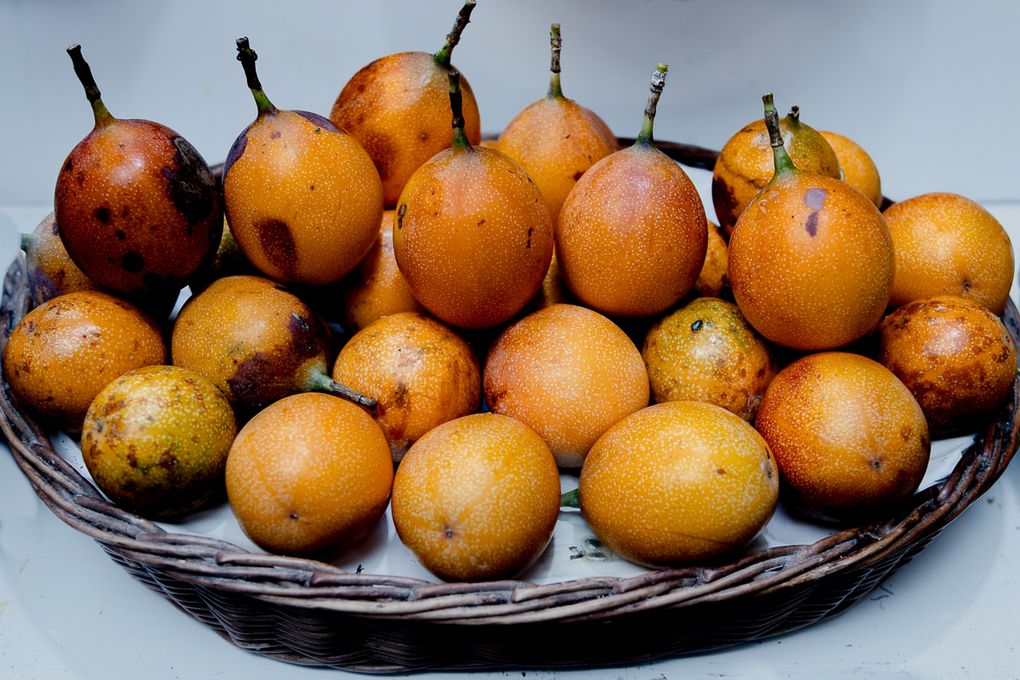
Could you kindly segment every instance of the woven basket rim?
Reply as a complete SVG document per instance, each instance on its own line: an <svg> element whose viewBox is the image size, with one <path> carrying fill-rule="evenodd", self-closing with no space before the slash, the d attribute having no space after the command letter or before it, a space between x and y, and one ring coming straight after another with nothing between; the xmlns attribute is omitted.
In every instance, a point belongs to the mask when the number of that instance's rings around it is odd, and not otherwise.
<svg viewBox="0 0 1020 680"><path fill-rule="evenodd" d="M171 532L111 504L53 448L40 424L18 409L5 379L0 386L0 425L16 462L42 500L59 519L100 543L107 551L173 580L228 597L245 596L272 606L340 613L357 617L463 625L506 625L592 621L615 622L639 613L735 601L799 587L856 568L876 564L894 554L919 549L996 482L1020 445L1020 381L1015 381L1009 400L979 432L948 477L910 497L877 522L840 530L812 544L783 546L751 552L725 564L656 570L632 577L591 576L542 585L516 580L458 583L437 583L413 578L351 572L313 559L251 552L221 540L182 532ZM23 256L19 255L6 274L0 311L0 352L16 322L31 308ZM1020 314L1011 299L1002 318L1013 340L1020 346ZM667 153L701 152L706 164L715 152L676 143ZM704 167L696 157L689 165Z"/></svg>

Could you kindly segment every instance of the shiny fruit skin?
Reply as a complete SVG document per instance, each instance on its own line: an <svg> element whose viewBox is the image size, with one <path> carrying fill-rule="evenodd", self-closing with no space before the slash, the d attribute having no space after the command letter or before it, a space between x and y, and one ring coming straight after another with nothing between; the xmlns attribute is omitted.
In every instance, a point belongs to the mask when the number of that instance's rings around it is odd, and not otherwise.
<svg viewBox="0 0 1020 680"><path fill-rule="evenodd" d="M747 125L727 141L720 153L713 172L712 195L717 219L727 234L731 234L739 217L748 205L770 180L774 173L774 161L768 133L764 120L757 120ZM816 130L787 116L780 119L780 126L785 147L795 166L803 172L840 179L840 167L834 150Z"/></svg>
<svg viewBox="0 0 1020 680"><path fill-rule="evenodd" d="M767 339L795 350L818 350L839 347L859 339L877 325L886 309L894 275L893 241L879 211L864 195L838 179L804 173L784 173L771 182L741 215L729 244L729 281L739 308L752 326Z"/></svg>
<svg viewBox="0 0 1020 680"><path fill-rule="evenodd" d="M647 334L641 354L647 366L654 402L691 400L711 403L727 409L747 421L752 422L766 388L776 373L775 364L767 346L746 321L734 304L715 298L698 298L659 321Z"/></svg>
<svg viewBox="0 0 1020 680"><path fill-rule="evenodd" d="M596 162L619 149L618 141L604 121L592 111L567 98L550 96L532 103L515 116L500 135L497 148L522 166L541 190L554 224L566 197L578 179Z"/></svg>
<svg viewBox="0 0 1020 680"><path fill-rule="evenodd" d="M1010 238L996 218L976 202L957 194L945 193L928 193L893 204L883 212L893 238L896 257L896 272L890 304L900 306L912 301L943 295L955 295L974 300L996 314L1002 315L1014 275L1014 257Z"/></svg>
<svg viewBox="0 0 1020 680"><path fill-rule="evenodd" d="M262 113L238 138L229 152L224 168L223 190L227 215L233 235L247 258L268 277L284 282L319 285L334 282L353 270L374 243L382 213L382 186L371 160L354 136L335 127L328 119L303 111L274 110Z"/></svg>
<svg viewBox="0 0 1020 680"><path fill-rule="evenodd" d="M31 235L26 251L26 274L34 305L37 306L59 295L82 290L93 290L97 287L71 260L59 236L54 213L50 213L36 228Z"/></svg>
<svg viewBox="0 0 1020 680"><path fill-rule="evenodd" d="M332 379L378 401L373 414L389 441L394 461L400 461L410 446L433 427L479 410L481 400L481 373L477 360L468 344L443 324L421 314L408 312L390 315L376 321L352 337L339 353L333 369Z"/></svg>
<svg viewBox="0 0 1020 680"><path fill-rule="evenodd" d="M860 191L871 200L876 207L881 208L883 198L882 193L880 176L876 165L871 157L862 147L852 140L837 133L826 131L818 132L829 144L836 154L842 173L843 180Z"/></svg>
<svg viewBox="0 0 1020 680"><path fill-rule="evenodd" d="M98 291L79 291L56 297L29 312L13 330L3 353L4 376L18 400L44 418L73 433L79 432L88 407L97 394L110 382L124 373L144 366L163 363L166 357L166 349L159 329L150 319L128 303Z"/></svg>
<svg viewBox="0 0 1020 680"><path fill-rule="evenodd" d="M559 474L550 450L536 432L514 419L497 414L487 413L466 416L438 426L416 442L399 465L394 479L392 513L398 536L428 570L445 581L487 580L515 576L536 561L551 540L559 512L560 492Z"/></svg>
<svg viewBox="0 0 1020 680"><path fill-rule="evenodd" d="M604 158L589 169L577 182L565 201L556 226L556 247L560 270L570 290L586 305L606 314L630 317L647 316L664 310L684 296L693 286L703 266L707 245L707 221L702 203L692 182L676 163L650 145L636 144Z"/></svg>
<svg viewBox="0 0 1020 680"><path fill-rule="evenodd" d="M216 385L241 414L252 413L285 396L312 388L316 376L327 372L328 339L324 327L307 305L280 285L261 277L247 276L231 276L215 281L202 293L189 299L177 316L171 339L171 352L174 364L196 371Z"/></svg>
<svg viewBox="0 0 1020 680"><path fill-rule="evenodd" d="M306 393L286 397L264 409L244 426L231 447L226 466L226 486L229 503L244 532L259 546L271 552L300 553L347 547L362 539L380 521L389 500L393 478L393 466L385 436L371 417L357 405L331 395Z"/></svg>
<svg viewBox="0 0 1020 680"><path fill-rule="evenodd" d="M717 225L708 222L708 235L706 255L702 269L695 284L694 289L699 295L707 297L718 297L723 290L729 287L728 274L728 246Z"/></svg>
<svg viewBox="0 0 1020 680"><path fill-rule="evenodd" d="M851 521L870 518L889 505L910 495L919 485L928 464L930 445L929 430L921 409L905 385L881 364L856 354L828 352L806 356L783 369L770 384L759 410L756 427L768 443L778 463L783 480L785 498L802 511L822 520Z"/></svg>
<svg viewBox="0 0 1020 680"><path fill-rule="evenodd" d="M334 124L352 134L366 150L375 165L382 180L385 206L394 207L405 185L416 170L436 154L452 145L448 69L437 65L433 55L423 52L401 52L379 58L358 71L345 86L334 103L330 117ZM472 144L479 144L481 136L478 105L468 82L462 75L461 84L465 133Z"/></svg>
<svg viewBox="0 0 1020 680"><path fill-rule="evenodd" d="M1016 347L1000 319L973 300L948 295L908 303L885 318L879 328L879 361L903 381L920 404L933 432L947 432L966 425L969 416L986 412L999 405L1011 394L1017 371Z"/></svg>
<svg viewBox="0 0 1020 680"><path fill-rule="evenodd" d="M436 155L410 178L400 198L393 230L394 253L398 265L418 301L435 316L451 325L467 328L486 328L502 323L521 310L541 286L553 253L553 227L540 191L519 165L498 151L482 147L454 148Z"/></svg>
<svg viewBox="0 0 1020 680"><path fill-rule="evenodd" d="M597 537L613 551L635 563L656 567L710 560L739 550L752 540L775 512L779 493L779 477L774 458L765 442L750 425L725 409L701 402L681 401L649 406L617 423L596 442L582 468L579 488L580 508Z"/></svg>
<svg viewBox="0 0 1020 680"><path fill-rule="evenodd" d="M592 445L611 425L648 404L649 390L648 377L639 352L628 336L610 320L594 311L574 305L556 304L529 315L507 328L490 348L484 370L484 392L491 411L515 418L535 430L550 447L560 468L579 468Z"/></svg>
<svg viewBox="0 0 1020 680"><path fill-rule="evenodd" d="M59 172L55 190L55 216L62 241L72 259L96 285L130 296L134 300L147 303L149 298L172 299L205 260L216 250L222 228L222 198L215 178L195 148L173 130L148 120L115 120L98 126L71 151Z"/></svg>
<svg viewBox="0 0 1020 680"><path fill-rule="evenodd" d="M360 330L386 315L404 312L425 312L424 308L418 303L398 266L394 255L392 227L396 212L388 209L383 215L378 239L350 276L342 282L340 307L344 329L353 332Z"/></svg>
<svg viewBox="0 0 1020 680"><path fill-rule="evenodd" d="M85 418L81 441L84 462L99 488L119 506L147 517L174 518L197 509L222 492L223 478L227 455L237 430L234 414L224 396L207 380L193 371L173 366L150 366L126 373L106 386L91 404Z"/></svg>

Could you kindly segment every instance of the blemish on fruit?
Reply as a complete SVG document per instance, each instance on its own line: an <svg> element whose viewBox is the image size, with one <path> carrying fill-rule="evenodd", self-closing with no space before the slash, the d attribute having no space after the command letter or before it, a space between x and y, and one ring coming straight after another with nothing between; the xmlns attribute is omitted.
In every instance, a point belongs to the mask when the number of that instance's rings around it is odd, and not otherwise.
<svg viewBox="0 0 1020 680"><path fill-rule="evenodd" d="M71 158L68 158L63 168L65 172L71 172L73 169L73 162Z"/></svg>
<svg viewBox="0 0 1020 680"><path fill-rule="evenodd" d="M804 200L806 205L815 211L819 211L823 208L827 193L826 189L812 188L806 192Z"/></svg>
<svg viewBox="0 0 1020 680"><path fill-rule="evenodd" d="M529 227L527 233L526 248L529 249L532 247L532 238L534 231L534 227Z"/></svg>
<svg viewBox="0 0 1020 680"><path fill-rule="evenodd" d="M183 215L189 224L196 224L209 215L216 206L216 180L196 149L184 138L177 136L170 140L176 150L174 161L175 167L164 166L161 173L168 182L167 190L171 201L179 212Z"/></svg>
<svg viewBox="0 0 1020 680"><path fill-rule="evenodd" d="M115 235L118 240L122 240L122 241L126 239L126 232L122 229L118 229L115 231Z"/></svg>
<svg viewBox="0 0 1020 680"><path fill-rule="evenodd" d="M317 126L315 132L320 133L322 129L331 132L339 132L338 128L329 120L317 114L311 112L299 110L295 110L294 112L313 123Z"/></svg>
<svg viewBox="0 0 1020 680"><path fill-rule="evenodd" d="M282 132L278 131L275 131L270 134L271 139L278 139L282 136Z"/></svg>
<svg viewBox="0 0 1020 680"><path fill-rule="evenodd" d="M701 330L704 325L704 320L698 319L691 324L691 328L692 332L696 332Z"/></svg>
<svg viewBox="0 0 1020 680"><path fill-rule="evenodd" d="M294 512L290 512L289 515L289 519L293 520L295 521L299 519L299 517L298 513Z"/></svg>
<svg viewBox="0 0 1020 680"><path fill-rule="evenodd" d="M107 207L103 206L98 208L94 211L94 215L97 220L104 225L109 223L111 219L111 210Z"/></svg>
<svg viewBox="0 0 1020 680"><path fill-rule="evenodd" d="M445 537L450 538L454 537L454 532L452 528L448 526L444 526L444 533Z"/></svg>
<svg viewBox="0 0 1020 680"><path fill-rule="evenodd" d="M818 216L818 212L812 212L808 217L805 224L805 228L809 235L813 237L817 234Z"/></svg>
<svg viewBox="0 0 1020 680"><path fill-rule="evenodd" d="M397 228L400 229L402 228L402 222L404 217L406 213L407 208L406 204L401 204L397 211Z"/></svg>
<svg viewBox="0 0 1020 680"><path fill-rule="evenodd" d="M578 171L574 173L573 178L575 182L579 180L583 175L585 171Z"/></svg>
<svg viewBox="0 0 1020 680"><path fill-rule="evenodd" d="M289 227L285 221L274 219L268 219L257 223L256 228L262 248L268 259L281 269L289 277L296 269L297 259L296 246Z"/></svg>
<svg viewBox="0 0 1020 680"><path fill-rule="evenodd" d="M231 167L243 154L246 148L248 140L247 135L250 125L235 141L229 151L223 166L222 175L225 178Z"/></svg>

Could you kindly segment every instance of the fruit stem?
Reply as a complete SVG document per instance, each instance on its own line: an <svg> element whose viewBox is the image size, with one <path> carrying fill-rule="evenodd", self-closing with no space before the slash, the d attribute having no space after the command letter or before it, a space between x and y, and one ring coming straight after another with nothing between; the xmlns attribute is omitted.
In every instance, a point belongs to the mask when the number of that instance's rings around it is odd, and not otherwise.
<svg viewBox="0 0 1020 680"><path fill-rule="evenodd" d="M453 134L452 147L454 150L461 149L471 149L470 143L466 136L464 129L465 124L462 109L462 97L460 83L461 77L459 71L451 66L448 76L449 79Z"/></svg>
<svg viewBox="0 0 1020 680"><path fill-rule="evenodd" d="M312 378L312 391L324 392L347 399L355 403L370 409L376 408L378 404L376 400L361 394L344 385L334 380L324 373L315 373Z"/></svg>
<svg viewBox="0 0 1020 680"><path fill-rule="evenodd" d="M32 245L33 239L33 235L29 234L21 233L20 238L21 249L27 253L29 252Z"/></svg>
<svg viewBox="0 0 1020 680"><path fill-rule="evenodd" d="M799 124L799 106L795 105L791 107L791 108L787 116L788 121L793 122Z"/></svg>
<svg viewBox="0 0 1020 680"><path fill-rule="evenodd" d="M641 128L635 140L635 145L647 146L651 145L653 138L653 124L658 101L664 88L668 66L660 63L652 75L649 97L645 109Z"/></svg>
<svg viewBox="0 0 1020 680"><path fill-rule="evenodd" d="M769 132L770 141L773 151L775 172L777 176L784 172L797 171L784 146L779 121L778 113L774 103L772 93L766 93L762 98L764 105L766 126Z"/></svg>
<svg viewBox="0 0 1020 680"><path fill-rule="evenodd" d="M451 64L451 58L453 49L459 42L462 32L470 21L470 16L476 4L475 0L467 0L459 12L453 28L447 36L444 44L434 56L435 63L441 67L448 68Z"/></svg>
<svg viewBox="0 0 1020 680"><path fill-rule="evenodd" d="M278 110L269 99L263 90L257 74L255 63L258 55L250 48L248 37L241 37L236 40L237 58L242 64L246 77L248 86L255 100L259 114L268 113L274 113Z"/></svg>
<svg viewBox="0 0 1020 680"><path fill-rule="evenodd" d="M564 96L561 88L560 75L560 53L562 45L562 41L560 33L560 25L557 23L552 23L550 33L551 55L551 61L550 72L551 70L550 82L547 96L551 98L562 99Z"/></svg>
<svg viewBox="0 0 1020 680"><path fill-rule="evenodd" d="M580 508L579 488L574 490L561 494L560 507L565 508Z"/></svg>
<svg viewBox="0 0 1020 680"><path fill-rule="evenodd" d="M74 44L66 49L71 59L75 73L84 88L86 96L91 105L93 110L96 127L102 127L115 120L101 99L101 94L88 64L82 55L80 44Z"/></svg>

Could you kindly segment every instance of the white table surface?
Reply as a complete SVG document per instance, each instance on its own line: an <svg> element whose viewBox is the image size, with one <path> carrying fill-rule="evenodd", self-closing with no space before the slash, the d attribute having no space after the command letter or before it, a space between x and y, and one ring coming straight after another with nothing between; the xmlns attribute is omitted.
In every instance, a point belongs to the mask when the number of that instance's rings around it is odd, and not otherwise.
<svg viewBox="0 0 1020 680"><path fill-rule="evenodd" d="M1020 678L1020 464L1013 464L990 491L947 528L923 553L897 572L878 590L840 616L791 634L711 654L601 671L546 672L539 670L469 674L489 678L589 677L634 680L683 677L768 678ZM90 539L61 523L36 497L4 446L0 443L0 677L4 680L243 679L349 677L347 672L291 666L239 650L129 577ZM16 249L16 230L28 231L47 210L40 208L0 209L0 262L9 263ZM1016 244L1020 242L1020 203L987 206L1002 222ZM437 673L418 677L443 677Z"/></svg>

